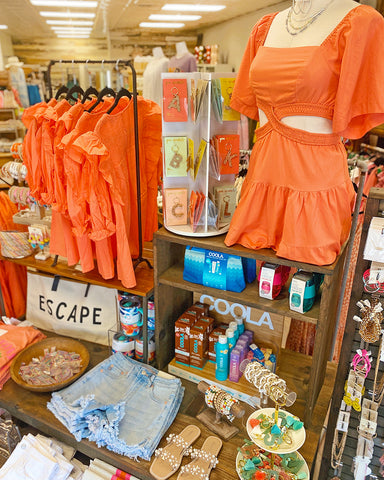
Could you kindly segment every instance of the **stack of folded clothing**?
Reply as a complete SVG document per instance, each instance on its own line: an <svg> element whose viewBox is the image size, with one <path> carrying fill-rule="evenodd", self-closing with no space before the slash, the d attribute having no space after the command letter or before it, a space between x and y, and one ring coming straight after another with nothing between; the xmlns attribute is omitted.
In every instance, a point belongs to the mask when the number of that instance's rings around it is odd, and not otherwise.
<svg viewBox="0 0 384 480"><path fill-rule="evenodd" d="M31 433L22 438L4 465L0 468L0 480L17 480L21 479L38 480L78 480L82 478L83 470L80 463L72 458L75 450L70 447L63 448L62 444L41 435L33 436Z"/></svg>
<svg viewBox="0 0 384 480"><path fill-rule="evenodd" d="M93 459L95 460L91 460L89 467L85 470L81 480L123 480L127 479L132 480L139 480L138 478L125 472L120 470L113 466L98 459Z"/></svg>
<svg viewBox="0 0 384 480"><path fill-rule="evenodd" d="M131 359L118 352L102 362L67 388L53 393L48 408L68 429L79 442L83 437L96 442L99 447L103 446L117 453L136 459L140 457L146 460L150 459L160 440L175 418L183 397L184 390L178 378L164 378L164 374L154 368Z"/></svg>
<svg viewBox="0 0 384 480"><path fill-rule="evenodd" d="M23 326L21 321L18 326L12 325L7 325L0 321L0 390L1 390L6 381L10 378L10 366L14 357L21 351L30 345L45 338L45 335L32 326Z"/></svg>

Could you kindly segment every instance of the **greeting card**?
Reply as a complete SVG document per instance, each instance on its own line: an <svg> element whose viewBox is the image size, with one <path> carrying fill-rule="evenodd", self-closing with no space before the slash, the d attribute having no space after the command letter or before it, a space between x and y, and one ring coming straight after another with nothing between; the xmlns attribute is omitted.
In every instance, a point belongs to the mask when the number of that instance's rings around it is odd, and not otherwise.
<svg viewBox="0 0 384 480"><path fill-rule="evenodd" d="M165 177L182 177L187 176L188 164L187 166L188 156L188 138L184 136L177 136L173 137L164 137L164 149L165 171Z"/></svg>
<svg viewBox="0 0 384 480"><path fill-rule="evenodd" d="M220 166L220 174L237 174L239 170L240 148L239 150L240 140L239 135L235 134L227 134L223 135L215 135L214 142L217 154L219 158Z"/></svg>
<svg viewBox="0 0 384 480"><path fill-rule="evenodd" d="M165 122L184 122L188 121L188 97L187 80L184 78L169 78L167 79L163 79L163 118Z"/></svg>
<svg viewBox="0 0 384 480"><path fill-rule="evenodd" d="M168 225L183 225L187 224L188 220L187 213L188 207L187 188L164 188L165 213L166 223Z"/></svg>
<svg viewBox="0 0 384 480"><path fill-rule="evenodd" d="M218 211L218 218L219 228L225 225L230 223L236 207L236 190L233 185L222 185L214 187L214 193L215 203L217 207Z"/></svg>
<svg viewBox="0 0 384 480"><path fill-rule="evenodd" d="M207 142L203 139L202 139L199 146L198 151L195 158L194 165L194 179L196 179L201 163L205 153Z"/></svg>
<svg viewBox="0 0 384 480"><path fill-rule="evenodd" d="M223 98L223 107L222 116L224 121L235 121L240 120L240 113L233 110L230 106L235 80L234 76L229 78L220 78L221 94Z"/></svg>

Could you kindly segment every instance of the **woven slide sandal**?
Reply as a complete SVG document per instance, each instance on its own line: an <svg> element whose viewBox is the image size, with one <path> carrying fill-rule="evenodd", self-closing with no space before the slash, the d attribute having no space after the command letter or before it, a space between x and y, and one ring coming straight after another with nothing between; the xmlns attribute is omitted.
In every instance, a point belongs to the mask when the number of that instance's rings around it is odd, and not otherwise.
<svg viewBox="0 0 384 480"><path fill-rule="evenodd" d="M187 425L178 435L170 434L166 439L168 443L164 448L160 448L155 451L155 458L151 465L150 470L151 475L158 480L164 480L168 478L177 471L182 461L183 456L189 455L190 451L192 450L190 446L201 434L200 428L194 425Z"/></svg>
<svg viewBox="0 0 384 480"><path fill-rule="evenodd" d="M194 459L189 463L181 468L177 480L196 480L196 478L203 480L208 480L212 468L215 468L218 463L217 457L222 447L222 441L216 435L207 437L202 446L201 450L193 449L191 456Z"/></svg>

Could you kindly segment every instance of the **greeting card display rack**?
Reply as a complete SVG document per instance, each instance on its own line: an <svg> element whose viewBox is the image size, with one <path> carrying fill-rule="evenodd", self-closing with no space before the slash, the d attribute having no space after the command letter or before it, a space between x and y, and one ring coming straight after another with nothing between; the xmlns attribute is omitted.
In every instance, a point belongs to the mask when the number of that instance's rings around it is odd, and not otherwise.
<svg viewBox="0 0 384 480"><path fill-rule="evenodd" d="M163 97L162 113L164 178L163 183L164 226L171 232L187 236L206 237L218 235L227 232L236 204L236 192L234 188L235 176L238 170L240 152L239 145L239 126L240 114L229 107L235 77L235 73L162 73Z"/></svg>

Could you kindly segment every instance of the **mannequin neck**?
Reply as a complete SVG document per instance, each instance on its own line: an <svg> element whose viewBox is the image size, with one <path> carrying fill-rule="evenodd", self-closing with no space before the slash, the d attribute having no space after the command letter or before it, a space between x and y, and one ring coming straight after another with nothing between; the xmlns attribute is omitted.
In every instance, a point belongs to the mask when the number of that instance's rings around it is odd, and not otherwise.
<svg viewBox="0 0 384 480"><path fill-rule="evenodd" d="M152 49L153 57L156 59L163 58L164 56L164 55L163 51L161 47L156 47Z"/></svg>
<svg viewBox="0 0 384 480"><path fill-rule="evenodd" d="M176 44L176 57L179 58L189 53L187 46L185 42L179 42L177 43Z"/></svg>
<svg viewBox="0 0 384 480"><path fill-rule="evenodd" d="M292 17L297 20L302 20L307 19L318 13L318 12L327 10L332 4L340 3L339 0L295 0L292 2L291 13Z"/></svg>

